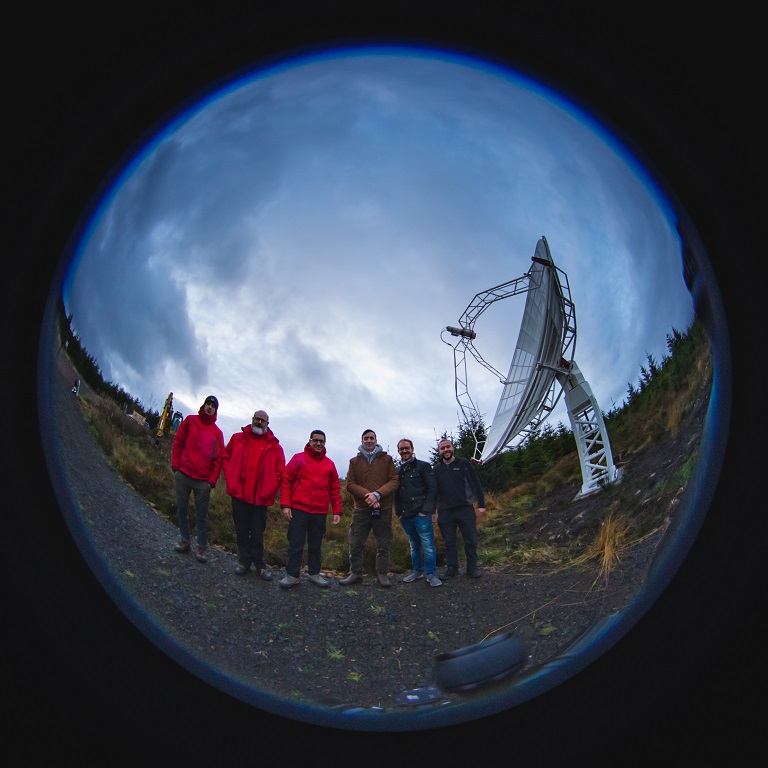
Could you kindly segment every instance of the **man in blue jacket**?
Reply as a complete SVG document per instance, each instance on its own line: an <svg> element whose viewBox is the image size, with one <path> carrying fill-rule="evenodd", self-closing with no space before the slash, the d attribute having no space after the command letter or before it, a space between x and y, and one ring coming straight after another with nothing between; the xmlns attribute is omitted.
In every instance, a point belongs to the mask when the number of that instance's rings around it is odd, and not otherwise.
<svg viewBox="0 0 768 768"><path fill-rule="evenodd" d="M477 547L476 516L481 516L485 514L484 492L476 472L470 461L462 457L455 456L455 447L450 439L442 439L437 446L440 460L433 470L438 488L438 523L445 542L447 569L439 575L444 580L458 575L457 531L461 531L466 559L466 575L475 578L484 575L478 566ZM473 498L479 505L475 513Z"/></svg>

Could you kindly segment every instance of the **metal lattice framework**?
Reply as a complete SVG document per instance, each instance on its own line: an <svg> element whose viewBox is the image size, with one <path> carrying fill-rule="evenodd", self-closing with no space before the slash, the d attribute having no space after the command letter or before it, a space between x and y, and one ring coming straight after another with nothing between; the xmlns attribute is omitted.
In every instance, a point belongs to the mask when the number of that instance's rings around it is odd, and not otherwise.
<svg viewBox="0 0 768 768"><path fill-rule="evenodd" d="M448 326L444 328L456 341L441 340L453 347L456 397L467 424L474 429L482 423L482 415L469 394L466 358L467 352L481 365L498 377L503 387L495 417L484 437L475 436L476 447L473 459L479 463L487 462L506 449L520 436L528 436L536 432L565 392L567 409L578 448L584 481L581 494L597 490L600 484L617 479L602 414L574 359L576 340L576 318L567 275L554 264L546 239L542 237L537 244L530 269L525 275L476 294L459 319L459 327ZM472 342L477 336L475 325L479 318L494 302L524 293L528 295L515 351L506 377L484 360Z"/></svg>

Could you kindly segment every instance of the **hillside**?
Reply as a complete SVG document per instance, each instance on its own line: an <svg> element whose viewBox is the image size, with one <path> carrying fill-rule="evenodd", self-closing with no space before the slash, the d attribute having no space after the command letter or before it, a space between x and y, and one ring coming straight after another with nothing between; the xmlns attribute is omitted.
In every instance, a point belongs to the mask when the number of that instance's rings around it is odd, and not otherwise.
<svg viewBox="0 0 768 768"><path fill-rule="evenodd" d="M60 353L54 437L76 510L84 554L117 604L170 654L190 668L208 667L241 684L264 706L274 706L274 701L300 703L326 711L362 707L398 711L398 694L413 688L435 688L434 657L510 631L525 644L525 670L530 670L556 656L603 618L628 605L644 582L668 518L673 515L682 490L677 479L697 449L706 408L705 382L677 428L626 457L623 482L607 491L574 502L578 484L565 484L531 501L526 512L497 510L483 533L486 548L500 532L518 548L519 561L485 565L484 579L456 578L435 590L394 577L392 590L381 590L371 579L347 589L334 580L328 590L319 590L307 582L286 594L276 583L234 576L235 556L218 549L206 565L172 551L177 529L130 488L107 462L70 391L73 372L65 355ZM600 559L558 564L557 550L564 552L595 535L612 511L621 511L643 535L620 550L606 572ZM463 694L436 692L444 704L461 703Z"/></svg>

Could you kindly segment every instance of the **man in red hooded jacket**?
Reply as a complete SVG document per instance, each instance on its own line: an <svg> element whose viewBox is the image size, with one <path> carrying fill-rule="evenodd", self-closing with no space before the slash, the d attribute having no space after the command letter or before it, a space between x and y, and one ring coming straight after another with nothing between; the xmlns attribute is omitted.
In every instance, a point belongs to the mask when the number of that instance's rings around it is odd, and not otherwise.
<svg viewBox="0 0 768 768"><path fill-rule="evenodd" d="M239 575L247 574L252 564L264 580L271 581L273 576L264 559L264 532L266 528L267 509L274 504L280 485L285 464L285 458L283 448L269 426L269 415L263 410L257 410L253 415L251 424L242 427L241 432L233 434L226 447L223 464L227 492L231 498L238 553L238 563L234 571Z"/></svg>
<svg viewBox="0 0 768 768"><path fill-rule="evenodd" d="M188 516L190 494L194 493L197 539L196 559L201 562L207 562L207 515L211 489L215 487L220 475L224 451L223 433L216 423L219 402L215 396L209 394L197 415L190 415L183 420L176 433L173 444L171 465L174 475L177 503L178 525L181 537L175 547L176 551L185 553L190 551L190 538Z"/></svg>
<svg viewBox="0 0 768 768"><path fill-rule="evenodd" d="M285 589L298 586L305 540L307 545L308 580L320 587L328 587L330 582L320 573L321 563L321 548L326 529L329 507L333 515L333 524L338 525L342 512L342 506L339 476L335 464L326 454L326 434L321 430L313 430L303 452L295 454L286 466L281 483L280 500L283 514L289 522L288 535L289 550L285 576L278 584Z"/></svg>

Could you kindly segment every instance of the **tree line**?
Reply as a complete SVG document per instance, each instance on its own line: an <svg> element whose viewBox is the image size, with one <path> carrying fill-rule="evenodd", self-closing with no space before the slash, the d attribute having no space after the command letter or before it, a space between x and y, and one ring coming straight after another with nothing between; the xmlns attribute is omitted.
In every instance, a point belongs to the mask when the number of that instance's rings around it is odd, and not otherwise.
<svg viewBox="0 0 768 768"><path fill-rule="evenodd" d="M636 384L628 381L626 397L622 404L602 413L613 447L614 439L626 434L640 423L657 422L657 404L672 393L687 393L692 387L691 381L697 374L697 365L708 348L708 342L702 324L697 320L685 331L673 330L666 337L667 353L658 361L649 353L641 366ZM501 453L490 462L476 466L484 489L494 492L503 492L518 484L542 475L554 467L560 459L576 451L575 439L570 428L560 421L556 426L546 423L538 430L527 435L523 441ZM97 360L86 350L73 328L73 315L67 316L63 301L60 297L58 307L61 342L86 383L97 394L111 398L127 413L136 410L144 416L151 429L156 429L161 413L144 407L138 398L134 398L118 384L104 379ZM430 451L430 462L435 465L439 459L437 443L446 437L454 442L456 455L471 459L475 455L476 443L486 440L486 426L482 418L465 420L457 426L455 434L444 431Z"/></svg>
<svg viewBox="0 0 768 768"><path fill-rule="evenodd" d="M150 428L155 429L160 420L160 413L144 406L139 398L131 396L123 387L116 383L106 380L95 357L86 350L77 334L73 331L73 315L67 315L61 295L58 301L57 312L60 341L85 383L98 395L108 397L118 404L125 413L136 411L143 415Z"/></svg>

